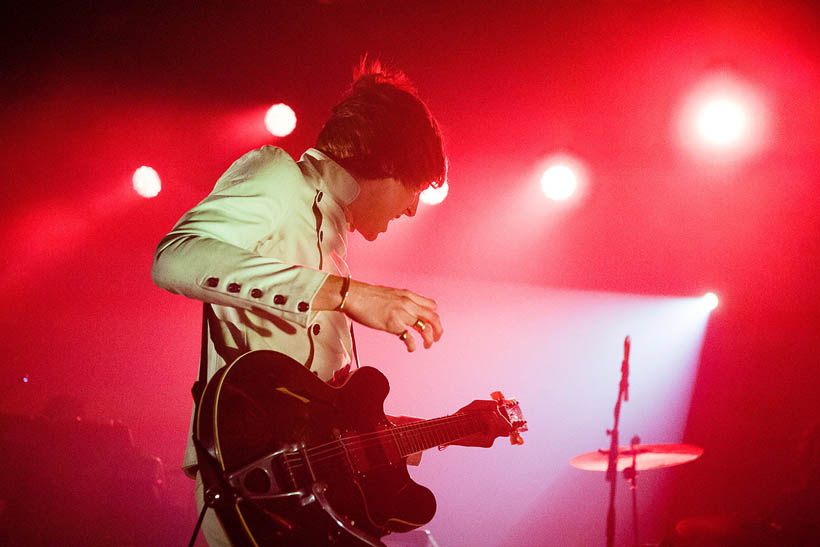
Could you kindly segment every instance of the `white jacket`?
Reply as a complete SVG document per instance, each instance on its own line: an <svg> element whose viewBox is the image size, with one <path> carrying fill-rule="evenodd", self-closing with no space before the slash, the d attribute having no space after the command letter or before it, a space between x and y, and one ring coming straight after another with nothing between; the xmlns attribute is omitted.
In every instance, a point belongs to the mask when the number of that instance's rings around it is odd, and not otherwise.
<svg viewBox="0 0 820 547"><path fill-rule="evenodd" d="M352 348L349 320L340 312L312 311L311 302L329 273L345 276L350 275L345 261L348 228L343 209L356 198L360 189L353 177L337 164L316 149L308 150L297 164L282 149L266 146L243 155L220 177L210 195L183 216L168 235L161 240L155 253L151 276L158 286L175 293L212 304L217 321L211 325L208 358L208 378L220 368L249 350L272 349L287 354L326 381L339 369L351 362ZM190 436L183 467L194 465L196 461Z"/></svg>

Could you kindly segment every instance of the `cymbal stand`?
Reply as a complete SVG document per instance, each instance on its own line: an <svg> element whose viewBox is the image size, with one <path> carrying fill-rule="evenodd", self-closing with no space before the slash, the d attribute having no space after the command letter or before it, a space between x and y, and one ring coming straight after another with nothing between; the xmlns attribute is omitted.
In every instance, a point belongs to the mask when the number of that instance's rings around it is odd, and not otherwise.
<svg viewBox="0 0 820 547"><path fill-rule="evenodd" d="M608 457L608 465L605 477L610 484L610 501L608 510L606 531L607 539L607 547L614 547L615 527L615 501L617 478L617 461L619 449L619 424L621 401L628 401L628 387L629 365L628 361L630 346L630 339L628 335L624 342L624 356L621 369L622 376L619 385L619 391L614 410L614 425L612 429L606 431L611 438L611 442Z"/></svg>
<svg viewBox="0 0 820 547"><path fill-rule="evenodd" d="M637 435L632 437L630 444L630 446L632 453L632 465L624 469L624 478L628 481L632 495L634 539L634 543L635 547L639 547L638 538L638 522L637 499L637 486L636 482L637 474L637 452L636 445L640 444L640 439Z"/></svg>

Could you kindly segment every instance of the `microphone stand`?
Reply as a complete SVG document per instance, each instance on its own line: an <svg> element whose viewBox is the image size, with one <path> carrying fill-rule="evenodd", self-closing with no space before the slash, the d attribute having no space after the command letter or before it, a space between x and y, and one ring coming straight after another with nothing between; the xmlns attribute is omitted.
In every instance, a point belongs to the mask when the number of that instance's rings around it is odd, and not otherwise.
<svg viewBox="0 0 820 547"><path fill-rule="evenodd" d="M622 399L628 402L628 388L630 339L628 335L624 342L624 358L622 362L621 373L618 396L614 409L614 425L612 429L605 432L612 438L608 455L608 464L606 474L606 481L610 482L610 501L608 510L606 531L607 539L607 547L614 547L615 525L615 501L617 478L617 462L619 450L619 426L620 410Z"/></svg>

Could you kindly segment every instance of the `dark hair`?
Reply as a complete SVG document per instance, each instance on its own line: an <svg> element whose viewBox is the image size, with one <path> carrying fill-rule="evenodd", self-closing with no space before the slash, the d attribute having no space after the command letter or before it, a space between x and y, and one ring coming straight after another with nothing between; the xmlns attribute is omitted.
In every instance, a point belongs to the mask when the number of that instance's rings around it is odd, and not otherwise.
<svg viewBox="0 0 820 547"><path fill-rule="evenodd" d="M378 60L369 61L365 55L354 74L354 83L337 105L317 138L316 147L331 157L354 176L369 179L394 178L410 189L423 189L430 185L438 188L446 181L447 163L438 124L406 76L402 72L385 69Z"/></svg>

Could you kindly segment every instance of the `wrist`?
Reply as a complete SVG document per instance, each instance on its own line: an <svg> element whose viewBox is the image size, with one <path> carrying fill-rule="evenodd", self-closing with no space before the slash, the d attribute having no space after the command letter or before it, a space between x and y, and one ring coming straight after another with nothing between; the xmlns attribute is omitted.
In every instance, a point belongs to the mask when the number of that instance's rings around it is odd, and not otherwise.
<svg viewBox="0 0 820 547"><path fill-rule="evenodd" d="M351 282L351 278L348 274L348 276L344 277L342 282L342 286L340 291L341 301L339 305L335 310L343 312L348 298L350 289Z"/></svg>
<svg viewBox="0 0 820 547"><path fill-rule="evenodd" d="M356 282L349 278L331 274L327 276L326 280L314 298L312 305L313 309L319 311L346 311L350 305L352 296L350 294L352 285ZM348 295L348 299L343 298L345 291Z"/></svg>

